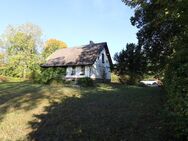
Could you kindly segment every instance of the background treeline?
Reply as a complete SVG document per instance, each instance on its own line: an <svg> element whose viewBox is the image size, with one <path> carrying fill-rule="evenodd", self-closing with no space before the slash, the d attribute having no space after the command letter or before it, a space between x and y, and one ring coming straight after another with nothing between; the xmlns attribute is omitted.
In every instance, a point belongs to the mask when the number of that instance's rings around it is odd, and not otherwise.
<svg viewBox="0 0 188 141"><path fill-rule="evenodd" d="M52 78L51 77L56 75L57 69L54 70L50 69L41 69L40 64L44 63L45 59L52 53L56 50L60 48L65 48L68 46L62 41L61 41L54 39L50 39L44 42L42 38L42 30L36 25L29 23L17 26L8 26L5 31L1 36L0 49L0 75L19 78L28 79L35 81L38 81L45 82ZM47 76L46 73L50 73Z"/></svg>
<svg viewBox="0 0 188 141"><path fill-rule="evenodd" d="M176 140L181 141L188 140L188 7L188 1L186 0L127 0L122 0L124 3L134 9L135 12L133 17L130 19L133 26L136 26L139 30L137 33L138 44L127 44L125 49L115 55L114 58L116 62L115 67L115 73L118 74L123 82L134 84L138 82L146 75L151 75L163 80L165 89L167 93L166 97L165 114L167 115L166 120L167 125L166 125L170 140Z"/></svg>

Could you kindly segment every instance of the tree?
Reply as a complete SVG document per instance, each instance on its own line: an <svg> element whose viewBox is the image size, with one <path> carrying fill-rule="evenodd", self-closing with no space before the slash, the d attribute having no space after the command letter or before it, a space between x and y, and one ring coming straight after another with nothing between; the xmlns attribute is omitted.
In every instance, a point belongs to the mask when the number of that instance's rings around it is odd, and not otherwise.
<svg viewBox="0 0 188 141"><path fill-rule="evenodd" d="M144 55L141 51L141 48L138 46L132 43L126 45L126 49L124 49L120 52L115 54L114 59L116 61L115 68L115 73L119 75L119 76L128 75L130 77L127 83L134 84L142 77L143 73L145 70L146 65ZM120 81L121 81L123 82L124 81L120 79ZM122 76L121 78L123 78Z"/></svg>
<svg viewBox="0 0 188 141"><path fill-rule="evenodd" d="M54 52L54 51L58 49L65 48L67 47L67 44L65 42L55 39L50 39L46 41L45 46L43 53L42 53L44 58L48 57L48 56Z"/></svg>
<svg viewBox="0 0 188 141"><path fill-rule="evenodd" d="M170 136L174 138L168 140L188 140L188 129L187 131L188 123L188 78L188 56L188 52L187 48L188 44L188 1L186 0L135 0L121 0L128 5L135 9L135 15L131 19L131 24L139 28L138 34L137 32L138 43L142 48L147 58L147 62L150 69L155 73L161 73L165 72L164 79L165 88L167 93L167 100L165 105L167 110L166 112L169 117L167 123L168 131L172 131L170 132Z"/></svg>
<svg viewBox="0 0 188 141"><path fill-rule="evenodd" d="M3 45L1 45L5 48L9 47L10 45L9 41L11 40L8 38L12 38L16 34L19 32L24 33L28 36L30 36L34 39L35 45L36 50L38 51L42 50L43 46L42 45L42 38L41 40L42 35L42 31L39 26L36 25L31 23L28 23L20 25L16 26L12 25L7 26L6 30L5 31L2 35L2 39Z"/></svg>
<svg viewBox="0 0 188 141"><path fill-rule="evenodd" d="M36 51L34 39L33 40L32 36L29 36L24 33L19 32L15 34L14 37L10 38L10 42L11 46L8 49L8 66L8 70L13 76L26 78L26 75L29 75L34 69L35 64L38 63L37 51Z"/></svg>
<svg viewBox="0 0 188 141"><path fill-rule="evenodd" d="M155 73L159 73L164 71L166 64L168 64L169 59L171 59L176 49L175 44L178 39L186 29L187 27L187 21L188 17L187 10L188 3L187 0L172 0L168 1L160 0L149 0L151 1L145 0L131 0L133 1L127 0L121 0L124 2L128 5L135 9L135 13L133 17L131 17L131 21L132 25L137 27L140 29L137 35L138 40L138 44L141 45L147 57L148 64L150 64L150 70L154 72Z"/></svg>
<svg viewBox="0 0 188 141"><path fill-rule="evenodd" d="M41 36L42 34L40 29L38 26L30 24L23 24L25 25L17 26L9 26L3 35L3 44L6 54L6 67L5 74L10 76L26 78L26 76L29 77L33 71L36 71L36 68L40 61L40 56L37 49L41 48Z"/></svg>
<svg viewBox="0 0 188 141"><path fill-rule="evenodd" d="M4 54L2 53L0 53L0 67L4 65Z"/></svg>

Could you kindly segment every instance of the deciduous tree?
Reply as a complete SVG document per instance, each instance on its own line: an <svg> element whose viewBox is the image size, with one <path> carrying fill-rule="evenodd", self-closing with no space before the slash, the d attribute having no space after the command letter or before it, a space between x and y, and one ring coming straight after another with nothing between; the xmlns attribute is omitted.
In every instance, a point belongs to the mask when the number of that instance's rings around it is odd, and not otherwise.
<svg viewBox="0 0 188 141"><path fill-rule="evenodd" d="M50 39L46 41L43 53L42 53L44 58L48 57L48 56L54 52L54 51L58 49L65 48L67 47L67 44L65 42L55 39Z"/></svg>
<svg viewBox="0 0 188 141"><path fill-rule="evenodd" d="M25 77L27 76L29 77L32 72L36 70L36 66L39 65L40 59L38 50L41 48L41 36L42 34L40 29L38 26L31 24L23 24L25 25L17 26L8 26L4 34L3 35L3 44L6 54L6 67L5 74L11 76L27 78Z"/></svg>
<svg viewBox="0 0 188 141"><path fill-rule="evenodd" d="M188 1L186 0L130 0L121 0L124 2L128 5L135 9L135 13L133 17L131 17L131 21L132 25L138 27L139 29L137 36L138 40L138 44L141 45L147 57L147 60L151 70L155 73L159 72L163 72L163 69L164 71L166 65L171 58L178 46L175 45L179 37L180 39L183 33L184 34L187 28L188 11L187 9L188 5Z"/></svg>
<svg viewBox="0 0 188 141"><path fill-rule="evenodd" d="M167 100L165 105L167 110L166 113L169 117L167 123L168 132L171 131L170 136L174 138L168 140L188 140L188 129L187 131L188 123L188 70L187 72L188 66L188 27L188 0L126 0L121 0L128 5L135 9L135 15L131 19L131 23L139 28L139 32L137 34L138 42L145 54L146 54L148 65L154 73L161 73L165 72L164 82L167 94Z"/></svg>

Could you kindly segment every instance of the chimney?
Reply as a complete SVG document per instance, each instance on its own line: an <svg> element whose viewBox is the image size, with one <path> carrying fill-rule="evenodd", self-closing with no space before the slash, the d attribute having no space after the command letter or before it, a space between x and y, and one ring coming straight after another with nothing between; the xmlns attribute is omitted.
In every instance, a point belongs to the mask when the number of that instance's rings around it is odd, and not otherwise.
<svg viewBox="0 0 188 141"><path fill-rule="evenodd" d="M95 43L92 41L90 41L89 44L92 45Z"/></svg>

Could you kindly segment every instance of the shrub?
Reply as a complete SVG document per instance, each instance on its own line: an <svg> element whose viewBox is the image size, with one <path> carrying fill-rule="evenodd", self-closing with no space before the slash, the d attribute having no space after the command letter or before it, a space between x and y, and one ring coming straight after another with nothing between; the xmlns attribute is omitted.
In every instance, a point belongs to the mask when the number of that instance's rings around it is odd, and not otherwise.
<svg viewBox="0 0 188 141"><path fill-rule="evenodd" d="M83 78L79 78L77 81L77 84L84 87L89 87L94 85L93 80L91 78L87 77Z"/></svg>
<svg viewBox="0 0 188 141"><path fill-rule="evenodd" d="M117 83L121 82L119 80L119 76L117 75L113 72L111 74L111 82Z"/></svg>
<svg viewBox="0 0 188 141"><path fill-rule="evenodd" d="M132 75L120 75L119 77L119 81L123 84L134 85L139 83L139 81L143 78L139 75L135 74L130 74Z"/></svg>
<svg viewBox="0 0 188 141"><path fill-rule="evenodd" d="M168 126L172 132L172 135L175 135L175 138L177 138L177 140L187 140L188 130L188 81L188 49L177 53L171 62L168 66L166 71L165 73L165 77L164 82L167 93L167 102L166 107L169 119L167 117L169 125Z"/></svg>
<svg viewBox="0 0 188 141"><path fill-rule="evenodd" d="M7 82L8 81L6 77L2 76L0 76L0 82Z"/></svg>
<svg viewBox="0 0 188 141"><path fill-rule="evenodd" d="M59 83L63 82L64 81L65 71L66 73L65 68L61 68L57 67L58 68L41 68L40 74L39 72L35 72L34 75L34 79L37 83L38 82L46 84L49 84L53 81L55 81Z"/></svg>
<svg viewBox="0 0 188 141"><path fill-rule="evenodd" d="M123 84L127 84L128 80L129 82L130 76L128 75L120 75L119 78L119 82Z"/></svg>

